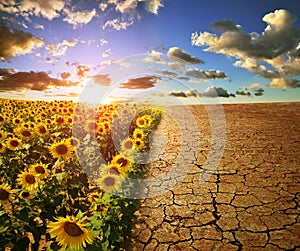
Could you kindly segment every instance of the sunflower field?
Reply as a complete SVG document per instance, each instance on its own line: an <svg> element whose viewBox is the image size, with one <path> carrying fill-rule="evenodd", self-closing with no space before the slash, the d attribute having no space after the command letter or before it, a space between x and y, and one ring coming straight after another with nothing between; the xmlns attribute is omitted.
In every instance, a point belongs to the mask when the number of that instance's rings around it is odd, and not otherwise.
<svg viewBox="0 0 300 251"><path fill-rule="evenodd" d="M130 196L132 190L142 189L133 186L130 180L142 178L146 171L145 159L150 146L150 135L156 128L161 118L162 112L159 108L149 107L139 107L127 104L104 104L94 107L69 101L27 101L2 99L0 104L0 250L125 250L126 238L130 236L131 230L131 223L138 205L136 200Z"/></svg>

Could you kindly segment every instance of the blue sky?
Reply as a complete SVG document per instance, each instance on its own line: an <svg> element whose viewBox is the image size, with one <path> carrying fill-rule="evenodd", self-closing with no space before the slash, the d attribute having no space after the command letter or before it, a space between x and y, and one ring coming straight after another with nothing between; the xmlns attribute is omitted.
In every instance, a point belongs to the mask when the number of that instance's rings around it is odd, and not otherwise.
<svg viewBox="0 0 300 251"><path fill-rule="evenodd" d="M122 88L115 87L114 96L130 95L130 92L147 92L151 96L166 98L174 97L197 103L200 97L213 98L217 96L223 103L299 101L300 91L300 3L294 0L260 0L248 1L228 0L224 1L178 0L93 0L80 1L44 0L39 1L29 0L0 0L1 25L0 52L1 61L0 70L0 97L8 97L42 99L77 99L87 85L97 86L97 91L104 94L113 87L114 81L125 82ZM177 56L181 62L181 67L173 68ZM129 69L137 64L146 64L140 69ZM152 75L148 78L143 78L142 74ZM149 73L149 63L154 67ZM131 62L124 66L126 61Z"/></svg>

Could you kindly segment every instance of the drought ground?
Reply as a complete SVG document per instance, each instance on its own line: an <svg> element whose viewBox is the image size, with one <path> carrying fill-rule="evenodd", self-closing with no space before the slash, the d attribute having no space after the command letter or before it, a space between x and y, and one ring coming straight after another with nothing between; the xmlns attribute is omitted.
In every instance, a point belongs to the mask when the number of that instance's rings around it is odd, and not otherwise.
<svg viewBox="0 0 300 251"><path fill-rule="evenodd" d="M191 129L191 121L185 118L185 113L180 111L180 107L176 107L181 125L176 124L172 116L164 116L153 138L153 144L154 150L151 155L155 160L149 165L148 178L159 178L160 182L149 183L145 189L164 190L162 194L141 200L132 236L132 245L127 249L132 250L153 250L157 251L170 250L221 250L228 251L241 250L246 251L275 250L300 250L300 171L299 167L300 157L300 103L275 103L271 104L245 104L223 105L226 121L226 140L223 156L218 165L214 166L213 159L209 154L222 151L222 145L211 141L212 129L207 111L204 106L189 106L199 128L198 130ZM177 165L183 168L185 163L187 170L185 175L172 176ZM186 135L190 136L188 142L182 143ZM223 129L215 128L215 133ZM191 154L194 158L190 159Z"/></svg>

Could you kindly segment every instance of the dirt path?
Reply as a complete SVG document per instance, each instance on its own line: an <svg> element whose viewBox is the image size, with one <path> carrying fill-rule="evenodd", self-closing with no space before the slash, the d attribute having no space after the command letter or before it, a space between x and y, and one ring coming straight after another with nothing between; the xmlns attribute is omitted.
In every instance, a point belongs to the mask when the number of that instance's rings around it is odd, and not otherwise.
<svg viewBox="0 0 300 251"><path fill-rule="evenodd" d="M241 250L271 250L300 250L300 145L300 103L285 103L281 104L273 104L225 105L226 125L226 142L223 157L215 170L205 166L212 143L209 119L203 106L192 106L191 110L195 116L199 129L198 131L191 130L191 121L185 120L183 113L181 127L175 124L171 116L164 116L162 121L154 137L154 147L153 156L157 154L156 160L149 165L148 178L159 178L160 182L152 183L157 187L157 191L164 190L162 194L141 200L141 205L133 234L132 246L128 250L185 250L222 250L226 251ZM182 177L171 175L179 164L182 169L186 160L188 173ZM188 162L191 154L195 154L194 163L189 170ZM190 135L190 141L182 143L185 134ZM205 176L206 182L198 182ZM185 160L179 160L181 156L186 156ZM167 133L168 137L163 137L163 133ZM181 148L183 155L178 154ZM165 173L170 175L160 176Z"/></svg>

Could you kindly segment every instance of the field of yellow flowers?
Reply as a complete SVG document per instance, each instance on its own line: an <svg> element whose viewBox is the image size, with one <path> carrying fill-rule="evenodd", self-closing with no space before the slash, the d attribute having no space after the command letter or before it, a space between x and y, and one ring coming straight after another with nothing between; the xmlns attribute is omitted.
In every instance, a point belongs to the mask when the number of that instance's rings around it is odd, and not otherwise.
<svg viewBox="0 0 300 251"><path fill-rule="evenodd" d="M103 104L95 108L69 101L31 101L9 100L2 99L0 104L0 250L69 250L122 250L122 245L131 232L131 222L137 207L137 202L129 197L116 195L115 191L123 194L130 193L131 183L125 182L126 177L141 178L145 172L145 165L135 160L135 153L139 152L146 153L149 148L149 136L158 124L162 113L158 108L148 107L141 109L133 105ZM92 114L91 119L86 119L86 114ZM75 122L77 126L75 135L73 128ZM95 141L98 152L95 152Z"/></svg>

